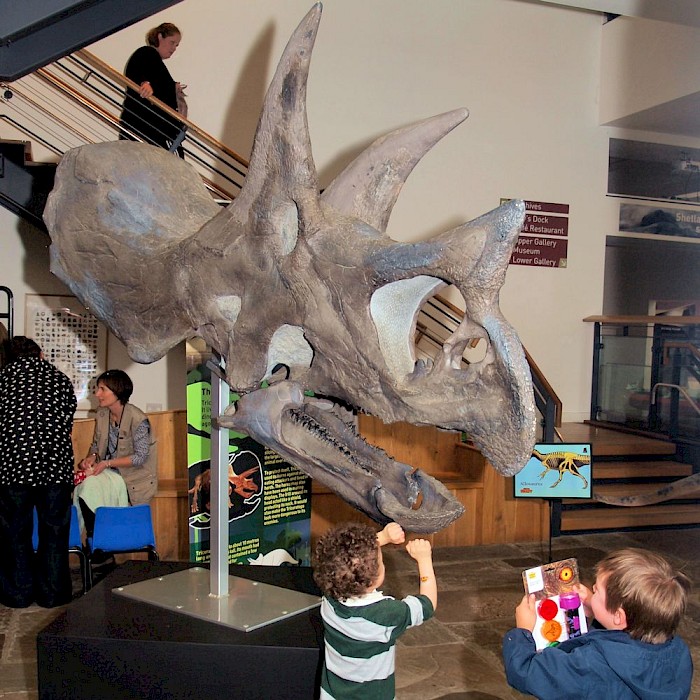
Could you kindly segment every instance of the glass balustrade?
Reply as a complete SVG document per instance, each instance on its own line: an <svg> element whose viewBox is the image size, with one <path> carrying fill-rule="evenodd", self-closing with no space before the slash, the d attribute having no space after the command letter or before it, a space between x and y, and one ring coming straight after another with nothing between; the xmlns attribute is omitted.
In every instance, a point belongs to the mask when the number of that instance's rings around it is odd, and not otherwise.
<svg viewBox="0 0 700 700"><path fill-rule="evenodd" d="M678 325L662 322L643 323L641 319L633 322L596 321L596 327L591 418L629 428L657 433L672 438L700 439L700 326L685 321Z"/></svg>

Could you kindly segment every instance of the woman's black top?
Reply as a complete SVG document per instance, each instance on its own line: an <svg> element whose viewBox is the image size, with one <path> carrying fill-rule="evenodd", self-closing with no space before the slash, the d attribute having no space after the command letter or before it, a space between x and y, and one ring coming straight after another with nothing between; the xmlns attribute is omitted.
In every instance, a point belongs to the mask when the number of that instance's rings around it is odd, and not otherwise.
<svg viewBox="0 0 700 700"><path fill-rule="evenodd" d="M121 117L122 126L149 143L168 148L179 132L181 124L139 96L137 92L127 89ZM155 47L151 46L143 46L136 50L129 59L125 68L125 76L140 86L143 82L148 81L152 87L154 96L177 111L176 84ZM128 139L135 138L130 134L124 131L121 137Z"/></svg>

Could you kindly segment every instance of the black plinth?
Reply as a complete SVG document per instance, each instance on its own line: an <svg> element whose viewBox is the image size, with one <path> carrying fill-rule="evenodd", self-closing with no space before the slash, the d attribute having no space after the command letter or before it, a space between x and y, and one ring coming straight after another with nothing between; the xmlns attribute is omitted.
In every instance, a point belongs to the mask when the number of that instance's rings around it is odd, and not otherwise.
<svg viewBox="0 0 700 700"><path fill-rule="evenodd" d="M87 594L70 604L64 613L38 634L37 645L39 698L46 700L59 698L82 699L191 698L253 700L305 700L317 697L323 639L322 624L318 607L253 631L244 632L113 594L113 588L176 572L191 566L185 563L130 561L120 566ZM316 595L320 594L313 583L310 569L302 567L234 566L230 574Z"/></svg>

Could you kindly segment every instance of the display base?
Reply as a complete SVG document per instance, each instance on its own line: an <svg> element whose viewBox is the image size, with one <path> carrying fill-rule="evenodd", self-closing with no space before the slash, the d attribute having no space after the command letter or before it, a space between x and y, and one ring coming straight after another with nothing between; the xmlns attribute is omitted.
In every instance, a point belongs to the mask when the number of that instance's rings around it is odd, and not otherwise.
<svg viewBox="0 0 700 700"><path fill-rule="evenodd" d="M210 595L211 585L210 571L199 566L182 571L113 589L112 593L219 624L248 632L273 623L320 605L320 597L236 576L228 576L228 596L216 597Z"/></svg>
<svg viewBox="0 0 700 700"><path fill-rule="evenodd" d="M235 697L239 700L267 698L298 700L317 698L323 643L323 627L317 606L247 632L114 593L114 589L200 567L185 563L130 561L120 566L87 594L74 602L37 636L38 681L39 697L46 700L58 698L84 699L97 697L133 700L138 697L183 698L201 697L213 700ZM319 597L308 567L234 566L236 577Z"/></svg>

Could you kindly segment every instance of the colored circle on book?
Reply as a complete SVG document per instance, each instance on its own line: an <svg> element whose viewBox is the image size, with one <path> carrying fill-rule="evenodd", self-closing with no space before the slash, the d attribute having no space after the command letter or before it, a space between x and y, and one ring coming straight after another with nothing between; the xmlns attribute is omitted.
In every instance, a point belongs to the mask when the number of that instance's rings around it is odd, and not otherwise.
<svg viewBox="0 0 700 700"><path fill-rule="evenodd" d="M542 625L540 629L542 635L545 640L552 642L558 640L562 633L562 626L557 620L546 620Z"/></svg>
<svg viewBox="0 0 700 700"><path fill-rule="evenodd" d="M539 603L538 610L539 616L545 620L551 620L557 615L558 611L558 607L555 601L551 599L545 599Z"/></svg>
<svg viewBox="0 0 700 700"><path fill-rule="evenodd" d="M580 604L580 598L577 592L571 592L570 593L560 594L560 605L563 610L575 610L579 608Z"/></svg>
<svg viewBox="0 0 700 700"><path fill-rule="evenodd" d="M574 578L574 574L573 569L569 566L564 566L559 573L559 579L564 582L568 583Z"/></svg>

